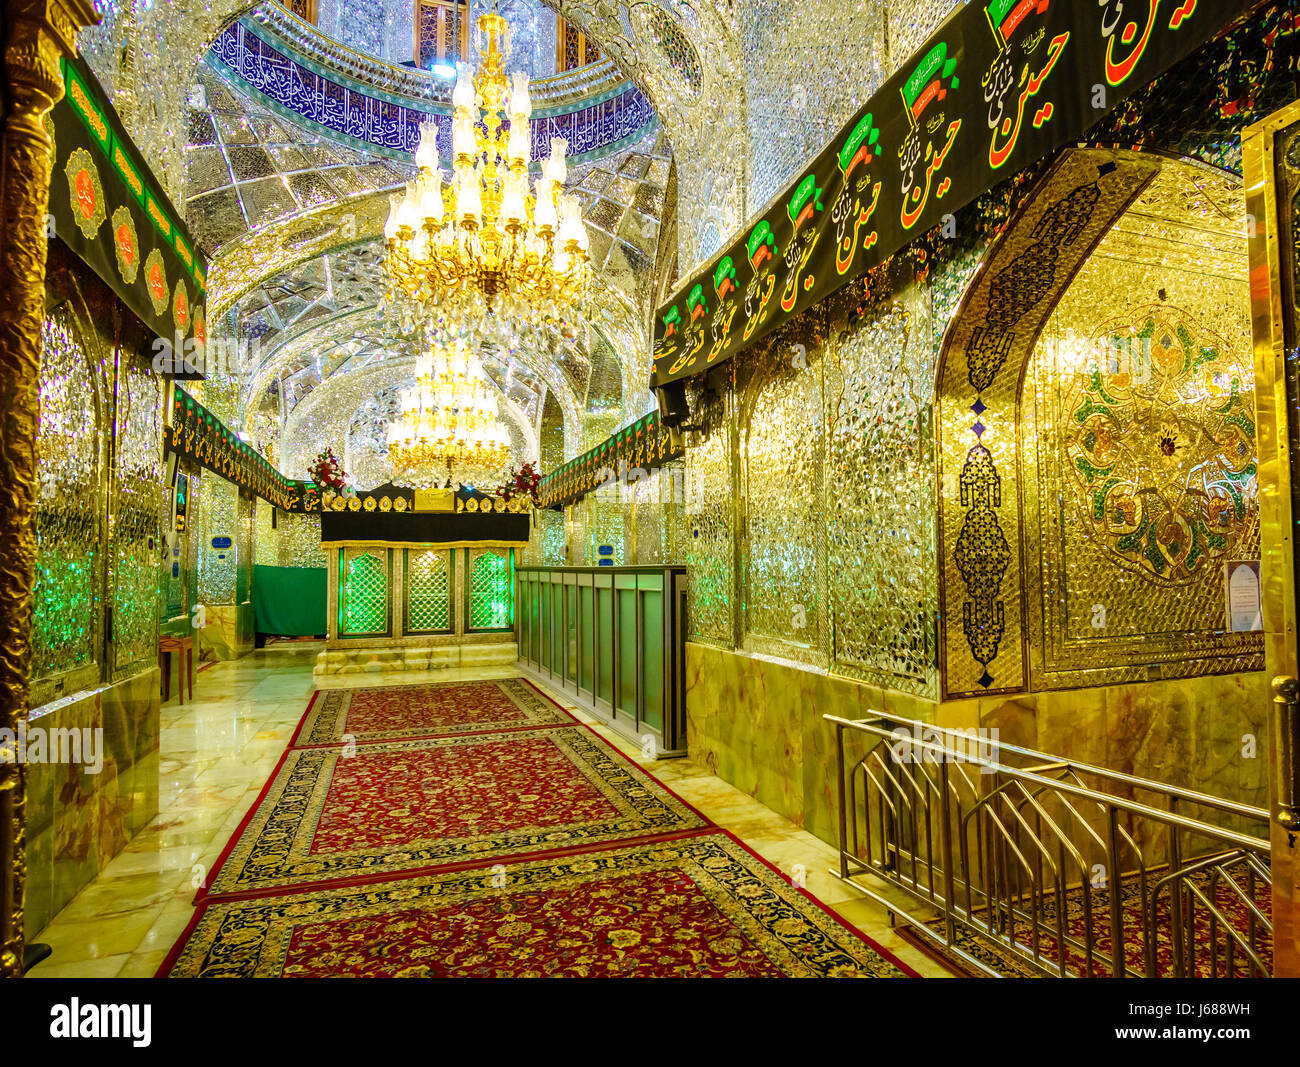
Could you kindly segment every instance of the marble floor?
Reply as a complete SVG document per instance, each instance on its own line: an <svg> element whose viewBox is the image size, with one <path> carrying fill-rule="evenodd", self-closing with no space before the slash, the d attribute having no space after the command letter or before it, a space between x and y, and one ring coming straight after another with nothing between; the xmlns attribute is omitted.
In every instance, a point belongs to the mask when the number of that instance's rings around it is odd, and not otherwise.
<svg viewBox="0 0 1300 1067"><path fill-rule="evenodd" d="M261 650L239 660L219 663L196 676L197 698L182 705L175 696L162 706L159 815L35 939L53 947L52 956L29 972L29 977L151 977L193 914L192 895L266 783L302 715L313 688L312 669L318 646L288 644ZM835 860L834 849L688 760L644 760L632 745L582 714L563 693L548 694L595 728L604 738L782 871L792 875L799 864L806 873L806 889L923 976L950 977L948 970L898 936L889 926L884 909L828 873ZM399 684L514 676L512 668L402 674ZM395 678L351 675L324 680L321 689L395 683Z"/></svg>

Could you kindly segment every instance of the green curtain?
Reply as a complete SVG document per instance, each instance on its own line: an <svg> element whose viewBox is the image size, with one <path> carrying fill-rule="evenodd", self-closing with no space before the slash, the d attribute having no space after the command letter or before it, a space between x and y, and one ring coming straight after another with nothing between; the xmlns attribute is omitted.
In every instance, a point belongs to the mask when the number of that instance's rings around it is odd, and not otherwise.
<svg viewBox="0 0 1300 1067"><path fill-rule="evenodd" d="M327 634L327 572L325 568L276 567L256 565L253 569L253 600L257 633L281 636L313 636Z"/></svg>

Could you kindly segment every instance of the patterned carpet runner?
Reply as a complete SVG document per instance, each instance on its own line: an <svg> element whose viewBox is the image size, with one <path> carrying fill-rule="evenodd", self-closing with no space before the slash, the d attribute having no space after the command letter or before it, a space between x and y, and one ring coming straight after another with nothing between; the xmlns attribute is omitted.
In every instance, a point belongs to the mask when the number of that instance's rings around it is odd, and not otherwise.
<svg viewBox="0 0 1300 1067"><path fill-rule="evenodd" d="M291 749L285 756L255 808L212 874L211 894L275 890L296 885L385 877L469 862L478 864L706 827L708 821L584 727L578 726L422 740L359 744L351 756L339 748Z"/></svg>
<svg viewBox="0 0 1300 1067"><path fill-rule="evenodd" d="M208 904L163 968L174 977L322 977L326 976L513 977L779 977L904 977L913 973L826 911L723 830L669 841L384 882L370 886L299 892Z"/></svg>
<svg viewBox="0 0 1300 1067"><path fill-rule="evenodd" d="M839 918L525 681L502 681L389 687L317 693L269 782L219 859L190 926L159 971L160 976L322 977L326 976L529 977L700 976L911 976L915 973Z"/></svg>
<svg viewBox="0 0 1300 1067"><path fill-rule="evenodd" d="M578 721L521 678L492 681L381 687L355 690L334 690L317 692L291 742L291 746L339 745L349 736L358 741L396 740L553 725L573 725Z"/></svg>

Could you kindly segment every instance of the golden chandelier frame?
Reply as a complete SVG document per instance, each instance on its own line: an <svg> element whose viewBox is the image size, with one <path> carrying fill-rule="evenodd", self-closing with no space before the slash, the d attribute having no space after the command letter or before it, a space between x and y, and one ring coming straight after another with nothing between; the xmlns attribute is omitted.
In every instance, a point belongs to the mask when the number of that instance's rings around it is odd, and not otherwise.
<svg viewBox="0 0 1300 1067"><path fill-rule="evenodd" d="M401 413L389 424L387 436L393 483L418 488L435 488L444 485L492 485L504 475L510 452L510 438L500 418L499 402L477 355L469 348L463 336L436 342L416 362L416 384L400 392Z"/></svg>
<svg viewBox="0 0 1300 1067"><path fill-rule="evenodd" d="M531 190L529 183L531 101L525 72L513 71L508 97L505 64L509 55L511 31L506 20L494 12L479 16L475 32L482 65L472 78L468 65L461 65L453 96L453 173L449 184L438 166L437 127L431 122L423 124L416 156L418 176L407 184L403 196L392 196L385 231L389 305L415 310L459 328L483 328L492 315L523 321L551 321L572 325L574 312L585 303L590 281L588 238L578 198L563 192L567 172L565 139L552 139L551 152Z"/></svg>

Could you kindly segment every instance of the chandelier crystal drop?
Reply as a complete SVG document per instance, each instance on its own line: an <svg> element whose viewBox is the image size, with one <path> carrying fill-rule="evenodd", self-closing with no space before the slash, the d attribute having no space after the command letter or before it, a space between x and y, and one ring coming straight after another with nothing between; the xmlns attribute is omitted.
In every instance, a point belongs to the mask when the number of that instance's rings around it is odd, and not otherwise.
<svg viewBox="0 0 1300 1067"><path fill-rule="evenodd" d="M510 26L501 16L488 12L477 19L477 43L482 65L475 76L462 64L453 94L452 173L449 178L438 168L437 125L424 123L416 155L418 173L401 196L392 196L386 228L387 306L399 306L429 321L451 321L481 331L494 318L572 324L587 295L590 278L587 233L577 198L564 192L567 142L555 137L539 177L530 182L531 108L527 75L519 70L511 75L508 94L505 64L510 48Z"/></svg>
<svg viewBox="0 0 1300 1067"><path fill-rule="evenodd" d="M417 488L435 488L446 484L466 486L494 485L503 476L510 453L510 437L500 420L496 395L476 355L468 349L463 338L436 344L416 361L416 384L400 393L400 415L389 424L387 436L394 483Z"/></svg>

